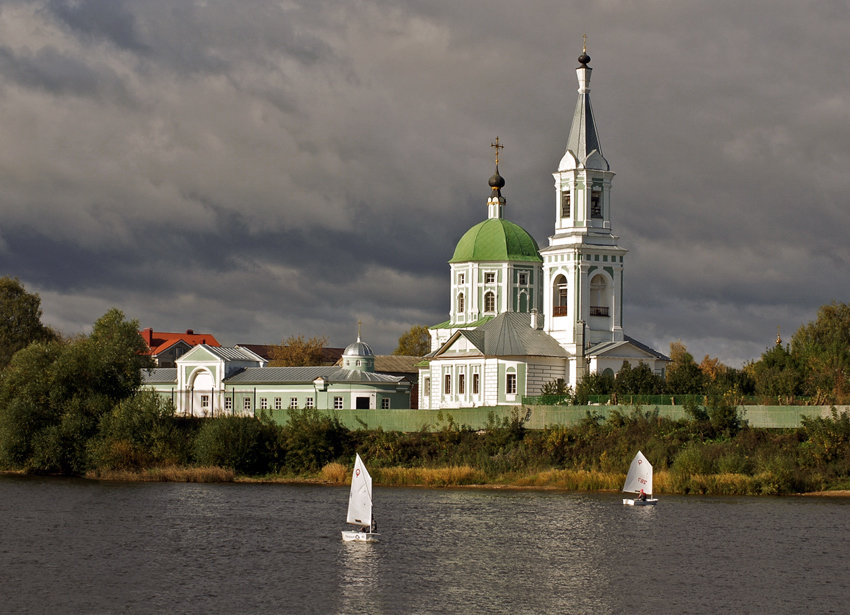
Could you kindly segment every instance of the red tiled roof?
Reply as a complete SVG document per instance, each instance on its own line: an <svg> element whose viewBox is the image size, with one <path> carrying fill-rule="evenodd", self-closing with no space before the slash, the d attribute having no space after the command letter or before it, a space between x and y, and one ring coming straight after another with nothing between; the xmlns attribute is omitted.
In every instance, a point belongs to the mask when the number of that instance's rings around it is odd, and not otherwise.
<svg viewBox="0 0 850 615"><path fill-rule="evenodd" d="M179 341L183 341L190 346L195 346L201 344L217 347L221 345L212 334L204 333L196 333L190 329L183 333L163 332L154 331L150 328L140 331L140 334L148 347L149 351L143 354L152 355L157 355Z"/></svg>

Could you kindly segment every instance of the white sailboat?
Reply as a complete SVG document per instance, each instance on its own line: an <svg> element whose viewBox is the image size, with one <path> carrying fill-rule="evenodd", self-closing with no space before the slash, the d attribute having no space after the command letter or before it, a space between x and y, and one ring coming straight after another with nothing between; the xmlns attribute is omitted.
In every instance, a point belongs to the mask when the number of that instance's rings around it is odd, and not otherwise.
<svg viewBox="0 0 850 615"><path fill-rule="evenodd" d="M634 499L628 498L623 498L623 504L631 506L648 506L657 504L658 499L652 499L653 479L653 470L652 466L640 450L638 452L631 463L623 488L623 492L632 492L639 494L642 490L645 495L645 500L639 497Z"/></svg>
<svg viewBox="0 0 850 615"><path fill-rule="evenodd" d="M347 517L347 523L357 526L357 530L345 530L341 532L343 541L377 542L377 527L372 516L372 479L359 455L357 453L352 478Z"/></svg>

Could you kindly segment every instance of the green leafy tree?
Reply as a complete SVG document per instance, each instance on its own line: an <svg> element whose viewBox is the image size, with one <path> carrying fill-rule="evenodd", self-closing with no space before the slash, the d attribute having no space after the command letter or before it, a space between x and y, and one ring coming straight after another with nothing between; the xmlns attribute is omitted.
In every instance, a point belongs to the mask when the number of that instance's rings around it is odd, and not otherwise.
<svg viewBox="0 0 850 615"><path fill-rule="evenodd" d="M139 470L147 467L161 465L174 465L186 461L185 444L185 434L179 429L171 401L150 390L141 390L123 401L101 417L97 436L89 441L89 456L91 465L100 470Z"/></svg>
<svg viewBox="0 0 850 615"><path fill-rule="evenodd" d="M633 368L628 361L624 361L620 371L617 374L614 381L614 391L619 394L632 394L655 395L662 393L664 388L664 381L658 376L654 374L649 366L645 362L640 362L638 366Z"/></svg>
<svg viewBox="0 0 850 615"><path fill-rule="evenodd" d="M269 366L311 366L322 365L324 361L323 350L327 343L327 338L312 337L306 340L302 334L297 336L291 336L272 348Z"/></svg>
<svg viewBox="0 0 850 615"><path fill-rule="evenodd" d="M614 375L604 372L602 373L587 373L578 384L576 388L576 394L575 396L577 405L586 405L590 396L595 395L608 395L614 391Z"/></svg>
<svg viewBox="0 0 850 615"><path fill-rule="evenodd" d="M699 394L704 391L705 377L684 344L680 342L672 342L670 352L671 362L667 369L666 384L667 392L673 394Z"/></svg>
<svg viewBox="0 0 850 615"><path fill-rule="evenodd" d="M780 402L786 403L802 392L803 379L796 361L787 347L778 344L766 350L758 361L746 364L744 371L753 379L755 393L759 396Z"/></svg>
<svg viewBox="0 0 850 615"><path fill-rule="evenodd" d="M791 353L804 374L803 387L806 394L819 397L821 402L844 403L850 395L850 305L843 303L833 303L820 307L815 321L801 327L793 336L791 342Z"/></svg>
<svg viewBox="0 0 850 615"><path fill-rule="evenodd" d="M394 355L419 356L423 356L430 352L431 337L427 327L419 325L413 327L399 337L398 346L393 352Z"/></svg>
<svg viewBox="0 0 850 615"><path fill-rule="evenodd" d="M0 370L8 364L15 352L24 348L34 342L44 342L54 340L58 337L55 332L42 324L41 319L40 297L36 294L27 292L18 279L7 276L0 278Z"/></svg>
<svg viewBox="0 0 850 615"><path fill-rule="evenodd" d="M133 394L141 385L141 368L151 365L149 358L139 354L144 348L144 342L138 334L138 322L125 320L122 312L112 309L97 321L90 336L71 340L32 344L15 355L0 379L0 463L30 471L81 474L87 470L87 443L97 432L100 419L118 403Z"/></svg>
<svg viewBox="0 0 850 615"><path fill-rule="evenodd" d="M194 458L199 465L218 466L232 469L241 474L255 475L268 473L277 469L280 455L279 442L279 428L270 422L251 417L224 416L206 420L196 436L194 446Z"/></svg>

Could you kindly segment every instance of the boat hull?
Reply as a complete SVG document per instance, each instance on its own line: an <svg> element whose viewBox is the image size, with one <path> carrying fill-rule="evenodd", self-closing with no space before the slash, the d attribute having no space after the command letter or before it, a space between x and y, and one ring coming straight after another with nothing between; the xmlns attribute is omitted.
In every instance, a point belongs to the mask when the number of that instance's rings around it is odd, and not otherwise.
<svg viewBox="0 0 850 615"><path fill-rule="evenodd" d="M350 531L343 530L345 531L341 531L342 540L346 542L378 542L378 534L370 532Z"/></svg>
<svg viewBox="0 0 850 615"><path fill-rule="evenodd" d="M624 498L623 500L623 504L629 506L652 506L657 505L658 499L649 498L645 500Z"/></svg>

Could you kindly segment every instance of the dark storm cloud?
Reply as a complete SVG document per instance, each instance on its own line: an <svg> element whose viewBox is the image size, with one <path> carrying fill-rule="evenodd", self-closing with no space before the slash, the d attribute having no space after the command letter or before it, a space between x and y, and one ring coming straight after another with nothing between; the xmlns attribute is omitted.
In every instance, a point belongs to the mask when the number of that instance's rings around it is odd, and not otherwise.
<svg viewBox="0 0 850 615"><path fill-rule="evenodd" d="M824 303L843 299L850 282L846 169L850 167L850 90L843 65L849 16L846 2L660 2L530 0L521 7L507 0L334 2L45 0L0 3L0 266L42 294L46 319L69 333L81 330L114 304L153 328L210 330L226 343L275 341L290 334L327 335L333 345L347 345L362 318L365 336L379 352L390 351L404 329L446 320L449 298L448 261L461 234L486 216L487 180L494 168L489 143L498 134L506 145L500 167L506 182L506 217L528 229L543 248L553 228L553 172L563 153L576 96L575 67L583 32L589 33L593 102L603 150L614 170L613 225L628 253L625 280L625 331L663 351L680 338L698 358L708 353L737 364L759 355L781 329L786 339Z"/></svg>
<svg viewBox="0 0 850 615"><path fill-rule="evenodd" d="M83 35L97 41L105 40L120 48L130 51L143 52L149 49L140 39L136 26L136 19L122 0L49 0L45 8L68 26Z"/></svg>

